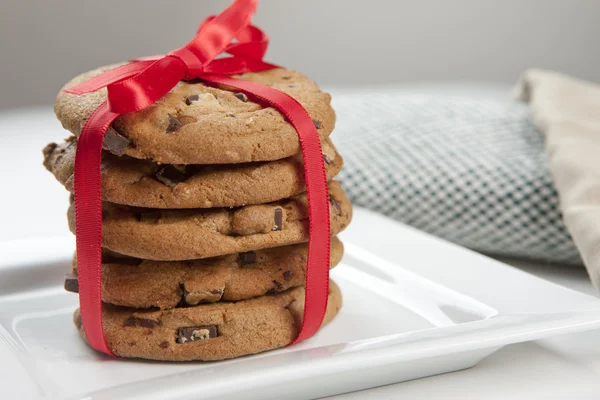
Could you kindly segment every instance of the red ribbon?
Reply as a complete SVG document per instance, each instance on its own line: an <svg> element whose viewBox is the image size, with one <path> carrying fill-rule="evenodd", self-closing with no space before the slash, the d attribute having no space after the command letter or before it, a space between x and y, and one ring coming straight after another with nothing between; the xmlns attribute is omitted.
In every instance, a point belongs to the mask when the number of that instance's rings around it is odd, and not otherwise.
<svg viewBox="0 0 600 400"><path fill-rule="evenodd" d="M166 94L181 80L201 79L208 82L230 86L250 94L277 109L288 119L297 131L302 151L309 213L309 246L306 273L306 291L304 317L300 332L292 344L310 337L319 329L324 317L328 300L330 249L330 225L328 191L319 136L310 115L294 98L277 90L255 83L233 78L227 75L270 69L277 66L261 61L269 44L267 35L249 22L256 9L257 0L235 0L233 4L217 16L207 18L200 26L194 39L185 46L166 55L139 59L106 72L65 91L75 94L83 94L107 87L107 99L90 116L80 134L75 161L74 184L79 289L81 316L87 340L94 349L113 355L105 340L102 321L102 209L100 167L103 137L110 124L121 114L138 111L152 104ZM231 57L215 59L220 53L229 53Z"/></svg>

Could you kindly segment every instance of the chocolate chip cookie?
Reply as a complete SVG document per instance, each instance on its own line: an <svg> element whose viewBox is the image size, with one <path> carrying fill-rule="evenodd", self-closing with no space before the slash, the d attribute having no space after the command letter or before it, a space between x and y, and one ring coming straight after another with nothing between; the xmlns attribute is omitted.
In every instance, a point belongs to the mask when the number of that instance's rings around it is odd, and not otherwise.
<svg viewBox="0 0 600 400"><path fill-rule="evenodd" d="M141 260L118 255L103 253L103 302L115 305L139 308L152 308L167 309L182 305L195 305L220 301L238 301L269 294L275 294L304 284L308 248L307 244L297 244L198 260L174 262ZM343 254L343 244L334 236L331 241L331 268L338 264ZM65 278L65 290L78 292L76 259L74 259L73 274Z"/></svg>
<svg viewBox="0 0 600 400"><path fill-rule="evenodd" d="M230 207L272 202L299 194L305 190L302 158L300 154L276 161L221 165L161 165L148 160L141 160L125 156L117 156L105 151L102 159L101 172L103 200L114 203L147 208L197 208ZM73 191L73 174L77 141L72 137L60 145L51 142L44 150L45 159L44 164L69 191ZM332 179L341 169L343 161L330 141L326 140L323 144L323 156L328 180Z"/></svg>
<svg viewBox="0 0 600 400"><path fill-rule="evenodd" d="M166 164L224 164L276 160L292 156L300 152L298 136L292 125L274 108L265 106L249 95L230 88L208 86L199 81L181 82L159 101L140 111L120 116L107 132L103 148L116 154L151 160ZM280 68L242 74L233 77L262 84L286 93L299 101L312 118L322 140L328 137L334 127L335 114L330 105L331 96L321 91L315 83L298 72ZM79 96L60 91L55 101L55 113L65 128L78 136L87 119L94 109L106 99L106 88L95 92ZM73 79L64 88L70 88L116 66L107 66L85 73Z"/></svg>
<svg viewBox="0 0 600 400"><path fill-rule="evenodd" d="M172 361L201 360L205 361L226 359L251 354L282 347L292 342L297 335L302 321L305 295L303 286L273 295L267 295L239 302L221 302L196 306L154 311L133 309L104 304L103 309L103 322L105 335L108 346L114 354L119 356ZM338 312L342 304L341 292L335 283L331 281L327 309L323 325L332 320ZM74 322L82 336L84 336L80 313L76 310L74 316Z"/></svg>
<svg viewBox="0 0 600 400"><path fill-rule="evenodd" d="M308 241L308 214L306 193L279 202L235 208L175 210L163 210L143 209L107 203L103 203L103 247L118 253L142 259L169 261L198 259L222 255L304 242ZM338 182L332 181L329 185L330 200L331 234L334 235L341 231L349 224L352 214L351 205ZM75 215L73 202L68 212L70 230L75 233Z"/></svg>

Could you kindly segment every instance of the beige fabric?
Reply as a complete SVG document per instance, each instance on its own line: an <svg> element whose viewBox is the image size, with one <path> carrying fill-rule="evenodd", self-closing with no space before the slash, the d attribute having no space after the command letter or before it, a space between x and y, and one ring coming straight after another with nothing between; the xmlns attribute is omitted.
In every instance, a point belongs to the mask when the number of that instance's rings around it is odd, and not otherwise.
<svg viewBox="0 0 600 400"><path fill-rule="evenodd" d="M565 222L581 254L595 287L600 290L600 86L548 71L530 70L525 73L516 88L516 97L530 104L533 123L544 133L546 140L546 152L550 169L558 191Z"/></svg>

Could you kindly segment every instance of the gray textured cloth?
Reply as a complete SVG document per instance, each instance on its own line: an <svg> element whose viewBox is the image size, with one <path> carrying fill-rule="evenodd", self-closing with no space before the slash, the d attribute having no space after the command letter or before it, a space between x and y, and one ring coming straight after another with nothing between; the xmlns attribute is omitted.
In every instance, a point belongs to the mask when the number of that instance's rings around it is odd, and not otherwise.
<svg viewBox="0 0 600 400"><path fill-rule="evenodd" d="M532 70L525 73L517 89L519 97L530 104L532 120L545 136L548 164L561 200L561 207L566 225L580 251L591 278L596 288L600 289L600 86L551 72L536 70Z"/></svg>
<svg viewBox="0 0 600 400"><path fill-rule="evenodd" d="M479 94L475 95L413 90L399 91L339 92L333 97L338 119L333 140L346 161L341 176L342 184L354 204L369 208L425 231L468 247L487 253L551 261L581 264L581 259L562 221L557 196L545 160L543 135L528 121L528 107L511 99L507 90L503 96Z"/></svg>

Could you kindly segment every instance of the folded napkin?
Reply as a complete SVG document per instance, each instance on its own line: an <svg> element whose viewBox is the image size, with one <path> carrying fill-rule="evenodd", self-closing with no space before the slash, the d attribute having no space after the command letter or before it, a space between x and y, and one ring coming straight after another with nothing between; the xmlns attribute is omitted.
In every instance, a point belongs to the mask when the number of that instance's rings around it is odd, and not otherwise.
<svg viewBox="0 0 600 400"><path fill-rule="evenodd" d="M509 98L510 88L486 88L462 85L450 88L438 85L434 87L370 89L335 92L333 100L337 115L335 143L346 162L340 176L343 187L354 204L368 208L435 235L485 253L581 265L581 259L564 225L558 205L558 198L547 166L544 151L544 138L529 119L529 108L524 104ZM398 243L398 251L402 251L402 244Z"/></svg>
<svg viewBox="0 0 600 400"><path fill-rule="evenodd" d="M600 290L600 86L551 72L536 70L530 70L525 73L516 88L516 96L530 105L532 122L543 132L546 140L546 151L549 167L559 194L560 205L567 228L580 252L589 274L596 288Z"/></svg>

